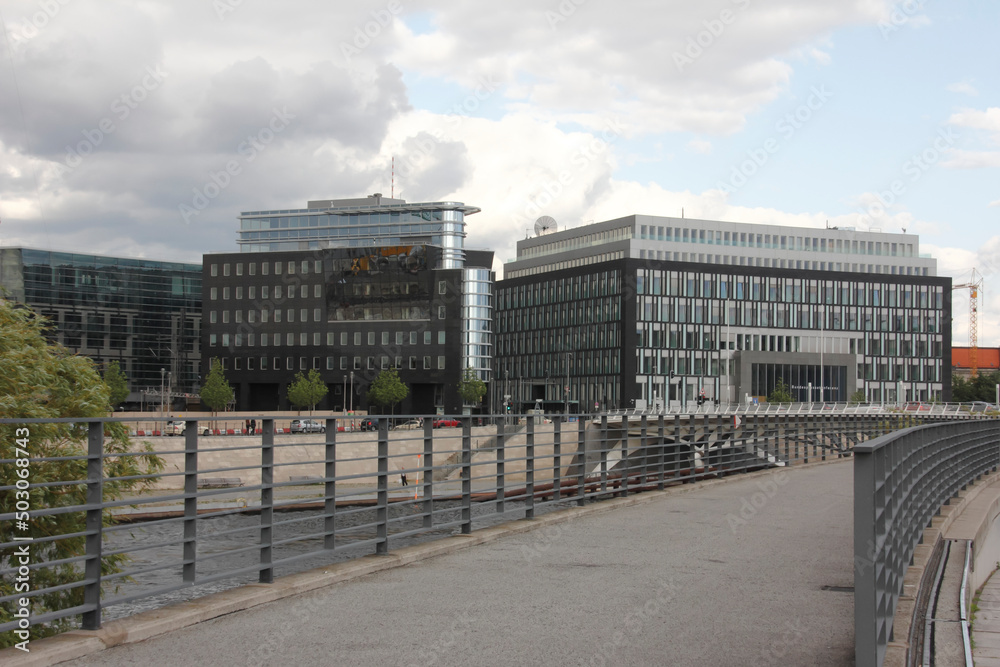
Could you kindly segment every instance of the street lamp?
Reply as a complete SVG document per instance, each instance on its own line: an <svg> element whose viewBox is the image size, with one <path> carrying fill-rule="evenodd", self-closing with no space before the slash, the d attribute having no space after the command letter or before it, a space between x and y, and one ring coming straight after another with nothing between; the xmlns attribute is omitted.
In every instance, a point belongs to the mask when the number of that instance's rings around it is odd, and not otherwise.
<svg viewBox="0 0 1000 667"><path fill-rule="evenodd" d="M353 413L353 389L354 375L353 371L350 371L350 412Z"/></svg>
<svg viewBox="0 0 1000 667"><path fill-rule="evenodd" d="M164 388L165 376L166 372L165 368L161 368L161 390L160 394L161 398L161 416L164 416L165 411L164 396Z"/></svg>

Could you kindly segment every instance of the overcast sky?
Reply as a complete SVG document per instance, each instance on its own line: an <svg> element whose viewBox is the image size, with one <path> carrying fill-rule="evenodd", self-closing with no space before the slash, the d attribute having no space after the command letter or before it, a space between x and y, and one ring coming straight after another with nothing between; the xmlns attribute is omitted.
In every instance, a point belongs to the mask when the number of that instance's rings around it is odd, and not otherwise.
<svg viewBox="0 0 1000 667"><path fill-rule="evenodd" d="M940 273L965 282L973 265L988 277L980 318L980 345L1000 345L1000 52L1000 4L992 0L703 0L531 0L491 3L409 0L339 2L239 0L3 0L0 69L0 244L199 262L204 251L234 251L239 211L303 207L307 200L391 193L391 158L395 156L395 195L411 201L457 200L483 208L468 221L468 247L496 249L498 271L539 215L552 215L562 228L633 214L673 215L814 227L834 225L920 233L923 251L938 257ZM968 300L955 293L955 344L967 344Z"/></svg>

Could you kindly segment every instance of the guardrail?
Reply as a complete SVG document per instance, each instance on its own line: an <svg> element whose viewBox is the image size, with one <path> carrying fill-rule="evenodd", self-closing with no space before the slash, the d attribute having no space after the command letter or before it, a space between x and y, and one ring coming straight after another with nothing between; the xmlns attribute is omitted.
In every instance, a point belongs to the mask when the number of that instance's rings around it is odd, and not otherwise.
<svg viewBox="0 0 1000 667"><path fill-rule="evenodd" d="M916 426L885 435L855 447L854 478L855 508L854 544L855 558L855 622L856 664L860 667L875 667L882 665L888 643L893 639L893 620L903 588L903 579L924 531L943 506L968 484L1000 465L1000 422L979 420Z"/></svg>
<svg viewBox="0 0 1000 667"><path fill-rule="evenodd" d="M916 402L893 404L842 402L752 403L721 403L717 405L710 401L699 406L695 405L682 406L676 403L658 409L653 407L617 410L610 413L616 415L701 414L880 414L911 414L962 417L968 416L991 417L1000 416L1000 411L997 406L980 402L950 403L934 403Z"/></svg>
<svg viewBox="0 0 1000 667"><path fill-rule="evenodd" d="M0 495L25 491L25 504L0 516L0 577L25 579L27 590L0 595L0 609L8 612L27 598L31 625L71 620L86 629L97 629L105 618L129 615L138 605L147 608L255 581L270 583L278 572L288 573L370 553L387 553L391 547L515 519L532 518L537 512L694 481L707 476L778 467L847 456L861 442L924 419L919 415L751 415L740 418L705 414L660 416L554 416L553 423L534 416L428 417L417 430L391 430L382 418L377 432L339 432L340 417L320 418L325 434L275 434L273 417L257 417L262 434L237 438L202 435L206 424L226 418L186 419L183 437L150 437L151 452L108 453L105 432L111 423L129 419L0 420L25 432L25 453L0 460ZM69 449L54 449L28 438L53 422L76 424L82 440ZM161 457L165 468L154 474L111 476L121 458L151 454ZM112 499L106 492L127 481L151 483L151 492ZM82 466L79 479L46 479L50 463ZM67 515L74 518L62 534L48 534L47 519ZM54 506L37 506L43 489L66 489ZM20 622L9 613L0 618L0 633L17 628ZM31 556L21 563L13 554L28 543ZM81 542L79 550L54 550L70 540ZM434 422L460 424L460 428L433 428ZM15 443L3 443L8 457Z"/></svg>

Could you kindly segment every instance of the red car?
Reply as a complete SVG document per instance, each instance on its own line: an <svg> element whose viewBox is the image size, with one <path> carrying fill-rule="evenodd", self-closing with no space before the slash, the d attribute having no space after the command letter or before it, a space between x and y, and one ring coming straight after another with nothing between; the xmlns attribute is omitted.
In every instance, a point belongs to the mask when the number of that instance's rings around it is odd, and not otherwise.
<svg viewBox="0 0 1000 667"><path fill-rule="evenodd" d="M460 421L455 419L437 419L433 421L432 427L435 428L456 427L460 427L461 425Z"/></svg>

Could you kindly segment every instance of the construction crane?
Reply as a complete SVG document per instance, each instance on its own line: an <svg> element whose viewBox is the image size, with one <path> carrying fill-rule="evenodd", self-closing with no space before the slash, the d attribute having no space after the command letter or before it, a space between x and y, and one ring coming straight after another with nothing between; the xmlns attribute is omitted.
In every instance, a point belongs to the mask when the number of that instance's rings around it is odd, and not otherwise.
<svg viewBox="0 0 1000 667"><path fill-rule="evenodd" d="M978 351L978 325L977 321L978 313L978 296L983 287L983 276L973 267L970 282L954 285L952 290L961 289L970 289L970 309L969 332L970 354L969 352L970 371L971 377L975 377L978 373L977 353Z"/></svg>

